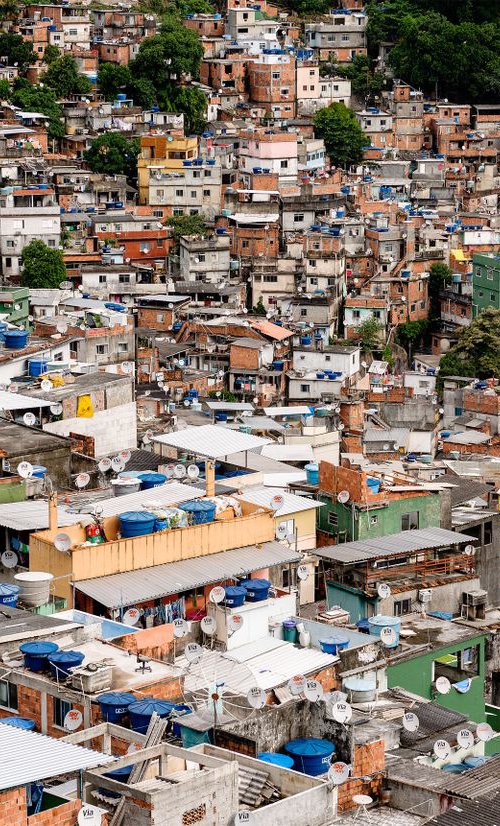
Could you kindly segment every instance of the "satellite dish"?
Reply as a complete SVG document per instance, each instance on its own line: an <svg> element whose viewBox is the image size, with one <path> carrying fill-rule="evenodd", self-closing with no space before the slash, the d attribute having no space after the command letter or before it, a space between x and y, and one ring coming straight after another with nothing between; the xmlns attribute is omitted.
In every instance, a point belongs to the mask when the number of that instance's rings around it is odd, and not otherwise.
<svg viewBox="0 0 500 826"><path fill-rule="evenodd" d="M68 329L68 323L64 320L58 320L56 324L56 331L62 334L66 333Z"/></svg>
<svg viewBox="0 0 500 826"><path fill-rule="evenodd" d="M33 474L33 467L30 463L26 461L21 461L17 466L17 471L18 475L25 479L30 478Z"/></svg>
<svg viewBox="0 0 500 826"><path fill-rule="evenodd" d="M59 552L65 552L69 551L72 545L72 541L68 534L64 533L60 533L56 535L54 541L54 545Z"/></svg>
<svg viewBox="0 0 500 826"><path fill-rule="evenodd" d="M292 695L297 696L302 693L303 693L306 686L307 681L305 676L301 675L297 675L288 680L288 687Z"/></svg>
<svg viewBox="0 0 500 826"><path fill-rule="evenodd" d="M183 403L186 408L190 407L191 403L192 402L188 399L185 399L183 402Z"/></svg>
<svg viewBox="0 0 500 826"><path fill-rule="evenodd" d="M284 502L284 498L283 496L278 494L278 495L273 496L270 502L271 507L274 512L276 512L283 506Z"/></svg>
<svg viewBox="0 0 500 826"><path fill-rule="evenodd" d="M352 708L348 703L344 702L338 702L333 704L331 708L331 715L335 721L343 724L347 723L352 717Z"/></svg>
<svg viewBox="0 0 500 826"><path fill-rule="evenodd" d="M254 396L253 401L254 404L258 404L259 400L259 398Z"/></svg>
<svg viewBox="0 0 500 826"><path fill-rule="evenodd" d="M193 464L192 464L187 467L187 476L191 479L193 480L198 478L200 473L200 470L197 465Z"/></svg>
<svg viewBox="0 0 500 826"><path fill-rule="evenodd" d="M235 816L233 822L235 826L251 826L253 818L252 816L252 812L248 811L239 811Z"/></svg>
<svg viewBox="0 0 500 826"><path fill-rule="evenodd" d="M75 731L82 725L83 721L83 715L79 710L75 709L71 709L66 715L64 719L64 729L68 731Z"/></svg>
<svg viewBox="0 0 500 826"><path fill-rule="evenodd" d="M307 680L306 684L303 691L305 698L311 702L316 702L320 701L323 697L324 693L323 686L316 680Z"/></svg>
<svg viewBox="0 0 500 826"><path fill-rule="evenodd" d="M345 490L343 490L338 493L337 497L337 501L342 504L346 504L349 500L350 499L350 495L349 491Z"/></svg>
<svg viewBox="0 0 500 826"><path fill-rule="evenodd" d="M191 642L186 645L185 650L185 655L187 660L191 663L197 663L202 659L203 651L202 647L198 643Z"/></svg>
<svg viewBox="0 0 500 826"><path fill-rule="evenodd" d="M182 479L185 478L187 472L185 466L181 464L177 464L174 468L173 474L174 478L178 479Z"/></svg>
<svg viewBox="0 0 500 826"><path fill-rule="evenodd" d="M67 280L65 281L63 281L59 286L60 289L64 290L73 288L73 285L71 281Z"/></svg>
<svg viewBox="0 0 500 826"><path fill-rule="evenodd" d="M10 569L15 568L19 562L17 554L13 551L7 550L2 553L0 558L2 564L4 568Z"/></svg>
<svg viewBox="0 0 500 826"><path fill-rule="evenodd" d="M216 622L214 618L210 616L206 616L202 618L200 625L201 629L206 635L211 636L215 633L216 629Z"/></svg>
<svg viewBox="0 0 500 826"><path fill-rule="evenodd" d="M35 424L37 420L35 415L31 412L28 412L24 414L23 419L24 424L31 427Z"/></svg>
<svg viewBox="0 0 500 826"><path fill-rule="evenodd" d="M80 473L76 478L75 483L76 487L80 488L81 489L85 488L89 483L90 481L90 477L88 473Z"/></svg>
<svg viewBox="0 0 500 826"><path fill-rule="evenodd" d="M419 720L416 714L412 712L408 712L403 715L402 722L403 728L407 731L412 733L417 731L419 727Z"/></svg>
<svg viewBox="0 0 500 826"><path fill-rule="evenodd" d="M451 747L448 741L440 739L435 741L433 749L435 756L440 759L445 759L449 755L451 751Z"/></svg>
<svg viewBox="0 0 500 826"><path fill-rule="evenodd" d="M41 388L44 392L48 392L52 390L54 386L52 382L53 381L51 381L47 379L43 379L41 383Z"/></svg>
<svg viewBox="0 0 500 826"><path fill-rule="evenodd" d="M49 409L52 414L53 415L57 416L62 414L63 410L63 408L62 404L58 403L51 405Z"/></svg>
<svg viewBox="0 0 500 826"><path fill-rule="evenodd" d="M492 727L487 723L480 723L476 728L476 736L480 741L485 742L491 739L494 735Z"/></svg>
<svg viewBox="0 0 500 826"><path fill-rule="evenodd" d="M244 618L240 615L235 614L228 616L227 625L229 630L234 633L242 628L244 624Z"/></svg>
<svg viewBox="0 0 500 826"><path fill-rule="evenodd" d="M122 371L126 374L129 374L133 372L134 368L134 366L132 362L128 361L124 361L123 363L122 361L121 367Z"/></svg>
<svg viewBox="0 0 500 826"><path fill-rule="evenodd" d="M98 464L98 469L103 473L104 473L110 470L112 465L111 459L107 457L101 459Z"/></svg>
<svg viewBox="0 0 500 826"><path fill-rule="evenodd" d="M88 804L84 803L78 814L77 820L78 826L101 826L102 818L102 810Z"/></svg>
<svg viewBox="0 0 500 826"><path fill-rule="evenodd" d="M213 604L220 604L224 600L225 596L225 589L221 586L217 586L210 590L209 599Z"/></svg>
<svg viewBox="0 0 500 826"><path fill-rule="evenodd" d="M125 613L123 617L123 624L134 626L138 622L142 612L138 609L133 607L128 609Z"/></svg>
<svg viewBox="0 0 500 826"><path fill-rule="evenodd" d="M186 620L178 618L173 621L173 629L174 637L181 638L187 635L189 629Z"/></svg>
<svg viewBox="0 0 500 826"><path fill-rule="evenodd" d="M248 691L247 695L247 700L249 704L252 708L257 709L263 708L266 703L266 695L264 691L258 687L254 686Z"/></svg>
<svg viewBox="0 0 500 826"><path fill-rule="evenodd" d="M287 537L287 530L286 525L282 524L278 526L277 525L275 536L278 541L282 541L286 539Z"/></svg>
<svg viewBox="0 0 500 826"><path fill-rule="evenodd" d="M467 545L466 545L464 549L464 553L469 556L470 556L474 555L475 551L475 547L473 545L469 544Z"/></svg>
<svg viewBox="0 0 500 826"><path fill-rule="evenodd" d="M154 432L150 429L148 429L145 434L150 440L153 439L154 435Z"/></svg>
<svg viewBox="0 0 500 826"><path fill-rule="evenodd" d="M170 464L166 466L165 470L165 474L168 478L172 478L172 477L174 473L175 465L171 464Z"/></svg>
<svg viewBox="0 0 500 826"><path fill-rule="evenodd" d="M308 565L302 564L297 567L297 576L300 581L304 581L308 579L309 575L309 570L307 566Z"/></svg>
<svg viewBox="0 0 500 826"><path fill-rule="evenodd" d="M125 451L121 451L119 455L122 461L125 465L130 461L131 457L131 451L129 450L123 450Z"/></svg>
<svg viewBox="0 0 500 826"><path fill-rule="evenodd" d="M394 628L390 626L386 626L380 628L380 639L383 644L387 647L394 647L397 641L397 636L396 632Z"/></svg>
<svg viewBox="0 0 500 826"><path fill-rule="evenodd" d="M377 591L378 595L381 599L385 599L391 596L391 591L390 586L386 583L379 583L377 587Z"/></svg>
<svg viewBox="0 0 500 826"><path fill-rule="evenodd" d="M466 729L461 729L457 734L457 744L462 748L471 748L474 744L474 735L470 730Z"/></svg>
<svg viewBox="0 0 500 826"><path fill-rule="evenodd" d="M390 448L390 447L389 443L384 443L383 448L384 451L388 451Z"/></svg>
<svg viewBox="0 0 500 826"><path fill-rule="evenodd" d="M447 677L441 676L443 677L438 677L435 683L435 687L438 692L443 695L448 694L451 689L451 684Z"/></svg>
<svg viewBox="0 0 500 826"><path fill-rule="evenodd" d="M124 470L125 466L125 464L121 458L119 454L118 456L113 457L111 460L111 466L112 470L116 472L120 472Z"/></svg>
<svg viewBox="0 0 500 826"><path fill-rule="evenodd" d="M328 770L328 779L335 785L340 785L348 780L350 771L350 767L342 761L338 761L330 766Z"/></svg>

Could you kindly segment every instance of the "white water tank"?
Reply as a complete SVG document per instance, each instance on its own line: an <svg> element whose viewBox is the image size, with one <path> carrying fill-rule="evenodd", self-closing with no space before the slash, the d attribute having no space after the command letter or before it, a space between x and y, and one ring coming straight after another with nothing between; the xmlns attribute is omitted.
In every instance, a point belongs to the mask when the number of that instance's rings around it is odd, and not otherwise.
<svg viewBox="0 0 500 826"><path fill-rule="evenodd" d="M17 573L14 578L16 583L20 588L19 599L24 605L32 607L38 607L44 605L49 601L50 591L50 586L53 579L53 574L46 572L30 572Z"/></svg>

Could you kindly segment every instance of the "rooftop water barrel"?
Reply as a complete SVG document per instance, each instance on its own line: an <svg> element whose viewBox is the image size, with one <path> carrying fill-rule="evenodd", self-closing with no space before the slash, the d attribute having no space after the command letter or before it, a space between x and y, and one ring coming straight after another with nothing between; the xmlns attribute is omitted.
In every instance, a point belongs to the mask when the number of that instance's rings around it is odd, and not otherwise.
<svg viewBox="0 0 500 826"><path fill-rule="evenodd" d="M349 645L349 638L342 634L333 634L328 637L319 640L321 650L325 653L334 655L339 653L339 651L346 649Z"/></svg>
<svg viewBox="0 0 500 826"><path fill-rule="evenodd" d="M123 101L127 99L127 97L125 93L118 93L116 97L117 100Z"/></svg>
<svg viewBox="0 0 500 826"><path fill-rule="evenodd" d="M246 588L239 586L229 586L225 588L225 596L224 603L229 607L234 608L242 606L244 604L246 595Z"/></svg>
<svg viewBox="0 0 500 826"><path fill-rule="evenodd" d="M308 335L301 336L300 343L303 346L310 346L312 343L312 337Z"/></svg>
<svg viewBox="0 0 500 826"><path fill-rule="evenodd" d="M296 621L292 618L288 618L282 622L283 634L283 639L288 642L295 643L297 639L297 625Z"/></svg>
<svg viewBox="0 0 500 826"><path fill-rule="evenodd" d="M269 591L271 584L269 580L256 578L254 579L247 579L240 582L240 586L246 590L246 596L245 598L247 602L259 602L268 599Z"/></svg>
<svg viewBox="0 0 500 826"><path fill-rule="evenodd" d="M147 473L141 473L138 478L141 482L141 489L146 490L160 486L167 482L167 477L163 474L152 472Z"/></svg>
<svg viewBox="0 0 500 826"><path fill-rule="evenodd" d="M198 525L212 522L214 520L216 507L215 504L209 501L201 499L202 500L190 500L179 505L179 508L189 514L192 524Z"/></svg>
<svg viewBox="0 0 500 826"><path fill-rule="evenodd" d="M35 478L39 478L43 479L46 476L47 472L47 468L44 466L38 465L34 465L32 466L33 470L32 475Z"/></svg>
<svg viewBox="0 0 500 826"><path fill-rule="evenodd" d="M316 373L316 377L319 379L324 379L325 377L325 373L322 371L317 371Z"/></svg>
<svg viewBox="0 0 500 826"><path fill-rule="evenodd" d="M319 465L316 463L309 463L305 466L306 476L306 480L308 484L315 485L319 485Z"/></svg>
<svg viewBox="0 0 500 826"><path fill-rule="evenodd" d="M26 668L34 672L42 672L46 670L48 666L48 659L49 655L53 654L60 648L56 643L40 641L34 642L23 643L19 648L24 657L24 664Z"/></svg>
<svg viewBox="0 0 500 826"><path fill-rule="evenodd" d="M156 516L146 511L137 511L135 512L125 512L119 515L120 527L120 531L122 538L127 538L140 536L149 534L153 532Z"/></svg>
<svg viewBox="0 0 500 826"><path fill-rule="evenodd" d="M21 717L6 717L4 718L0 718L0 723L6 724L18 728L28 731L34 731L36 727L35 721L29 718Z"/></svg>
<svg viewBox="0 0 500 826"><path fill-rule="evenodd" d="M375 679L367 679L352 677L351 678L345 679L343 683L343 688L348 694L350 702L357 702L361 703L366 702L371 702L375 699L376 693L376 683Z"/></svg>
<svg viewBox="0 0 500 826"><path fill-rule="evenodd" d="M335 744L327 740L315 738L299 738L288 742L285 746L285 750L293 757L295 770L312 776L316 776L321 775L327 772L330 765L332 756L335 751Z"/></svg>
<svg viewBox="0 0 500 826"><path fill-rule="evenodd" d="M273 362L273 369L276 371L283 371L284 365L284 361L282 360L277 360Z"/></svg>
<svg viewBox="0 0 500 826"><path fill-rule="evenodd" d="M175 704L172 713L172 719L183 717L193 712L190 706L181 703L181 704ZM181 726L180 722L173 722L173 734L177 737L181 738Z"/></svg>
<svg viewBox="0 0 500 826"><path fill-rule="evenodd" d="M25 347L27 343L28 339L28 331L24 330L12 329L10 330L5 330L4 339L5 347L9 349L21 349Z"/></svg>
<svg viewBox="0 0 500 826"><path fill-rule="evenodd" d="M31 377L37 377L46 372L47 369L48 359L41 357L29 359L28 364L28 372Z"/></svg>
<svg viewBox="0 0 500 826"><path fill-rule="evenodd" d="M175 705L167 701L152 698L150 699L142 700L134 703L129 706L128 710L131 728L135 731L141 733L146 733L151 718L154 712L161 718L165 718L170 716Z"/></svg>
<svg viewBox="0 0 500 826"><path fill-rule="evenodd" d="M107 692L97 697L100 707L101 716L104 721L115 723L121 723L124 717L127 715L129 706L133 703L137 702L137 697L128 692Z"/></svg>
<svg viewBox="0 0 500 826"><path fill-rule="evenodd" d="M84 659L85 655L79 651L71 650L60 650L48 656L48 660L52 676L56 679L65 679L70 676L71 670L81 665Z"/></svg>
<svg viewBox="0 0 500 826"><path fill-rule="evenodd" d="M380 480L376 478L372 477L368 477L366 481L367 484L373 494L378 494L380 489Z"/></svg>
<svg viewBox="0 0 500 826"><path fill-rule="evenodd" d="M228 417L226 412L217 411L215 414L215 421L222 422L227 422Z"/></svg>
<svg viewBox="0 0 500 826"><path fill-rule="evenodd" d="M141 480L138 478L127 478L120 477L111 480L112 489L115 497L137 492L141 489Z"/></svg>
<svg viewBox="0 0 500 826"><path fill-rule="evenodd" d="M281 768L292 769L294 765L294 761L292 757L283 754L268 752L260 752L257 756L259 760L274 765L278 766Z"/></svg>
<svg viewBox="0 0 500 826"><path fill-rule="evenodd" d="M53 579L53 574L46 572L40 572L30 571L17 574L14 577L16 584L20 586L19 599L24 605L31 607L38 607L46 604L49 600L51 583Z"/></svg>
<svg viewBox="0 0 500 826"><path fill-rule="evenodd" d="M103 776L122 783L127 783L131 774L134 765L129 765L105 773ZM119 792L111 791L104 787L99 787L98 790L103 796L110 798L117 798L121 796Z"/></svg>
<svg viewBox="0 0 500 826"><path fill-rule="evenodd" d="M5 322L0 322L0 341L3 342L5 341L5 331L7 330L8 326Z"/></svg>
<svg viewBox="0 0 500 826"><path fill-rule="evenodd" d="M389 645L386 645L387 648L393 648L397 647L399 643L400 619L392 616L377 615L368 619L370 634L380 638L381 629L385 627L389 627L393 629L395 633L395 641Z"/></svg>
<svg viewBox="0 0 500 826"><path fill-rule="evenodd" d="M9 583L0 583L0 604L7 605L14 607L17 605L17 602L20 588L17 585Z"/></svg>

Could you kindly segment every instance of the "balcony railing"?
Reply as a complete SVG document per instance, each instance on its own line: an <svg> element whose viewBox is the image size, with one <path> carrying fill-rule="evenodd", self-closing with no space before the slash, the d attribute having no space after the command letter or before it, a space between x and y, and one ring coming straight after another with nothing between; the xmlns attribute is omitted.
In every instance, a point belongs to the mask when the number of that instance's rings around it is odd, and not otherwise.
<svg viewBox="0 0 500 826"><path fill-rule="evenodd" d="M410 579L423 583L428 579L438 576L447 576L453 574L461 574L465 576L472 576L475 572L475 557L463 554L447 557L437 560L426 560L394 566L387 568L370 569L365 572L366 588L373 588L376 582L381 580Z"/></svg>

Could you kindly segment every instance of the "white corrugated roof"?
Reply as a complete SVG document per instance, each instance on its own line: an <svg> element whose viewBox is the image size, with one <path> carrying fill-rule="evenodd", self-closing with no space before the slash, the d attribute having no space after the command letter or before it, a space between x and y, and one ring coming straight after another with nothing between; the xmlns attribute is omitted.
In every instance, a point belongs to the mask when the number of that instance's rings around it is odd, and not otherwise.
<svg viewBox="0 0 500 826"><path fill-rule="evenodd" d="M30 409L50 406L53 402L33 396L27 396L23 394L10 392L5 390L0 390L0 411L10 411L24 409Z"/></svg>
<svg viewBox="0 0 500 826"><path fill-rule="evenodd" d="M256 486L245 489L244 493L238 498L266 507L271 507L271 501L274 496L279 495L283 497L284 501L283 505L276 513L277 517L321 507L324 504L312 499L287 492L280 488L266 487Z"/></svg>
<svg viewBox="0 0 500 826"><path fill-rule="evenodd" d="M295 415L299 416L306 415L311 415L311 411L310 407L306 406L284 406L278 407L269 407L265 408L266 415L270 417L288 415Z"/></svg>
<svg viewBox="0 0 500 826"><path fill-rule="evenodd" d="M206 404L207 408L214 412L219 411L235 412L242 411L248 411L252 412L254 410L254 406L250 403L228 402L217 402L207 401Z"/></svg>
<svg viewBox="0 0 500 826"><path fill-rule="evenodd" d="M47 501L41 500L27 500L23 501L0 505L0 526L12 529L18 531L31 530L42 530L48 528L49 524L48 509L48 505ZM74 524L79 520L73 515L69 515L60 505L58 508L58 523L60 527Z"/></svg>
<svg viewBox="0 0 500 826"><path fill-rule="evenodd" d="M208 424L195 427L190 427L181 431L154 436L152 440L200 456L205 456L211 458L223 458L233 453L255 450L269 444L270 440L222 427L217 425Z"/></svg>
<svg viewBox="0 0 500 826"><path fill-rule="evenodd" d="M284 462L290 462L294 461L301 462L308 462L314 460L314 454L313 449L310 445L304 444L271 444L266 446L262 450L262 455Z"/></svg>
<svg viewBox="0 0 500 826"><path fill-rule="evenodd" d="M299 470L291 470L288 472L276 472L278 473L270 472L264 472L263 477L263 484L267 487L272 487L285 488L292 482L301 482L306 481L306 472Z"/></svg>
<svg viewBox="0 0 500 826"><path fill-rule="evenodd" d="M111 756L57 739L4 724L0 722L0 789L4 790L79 770L87 769L111 762L115 759Z"/></svg>

